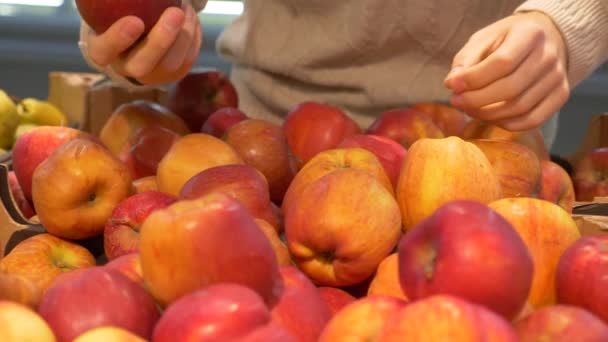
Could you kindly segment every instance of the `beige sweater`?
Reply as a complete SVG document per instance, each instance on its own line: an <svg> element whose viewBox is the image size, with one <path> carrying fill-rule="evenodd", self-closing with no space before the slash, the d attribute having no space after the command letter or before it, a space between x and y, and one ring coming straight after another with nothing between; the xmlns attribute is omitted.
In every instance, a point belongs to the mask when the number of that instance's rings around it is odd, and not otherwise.
<svg viewBox="0 0 608 342"><path fill-rule="evenodd" d="M569 59L569 75L571 86L576 86L608 58L608 0L491 0L341 0L337 1L317 0L244 0L244 13L224 30L217 43L217 51L225 58L233 62L232 78L239 92L240 106L249 116L276 120L283 116L299 102L310 100L330 103L344 109L363 126L368 125L380 111L420 101L447 101L450 92L443 86L443 80L448 72L454 55L475 31L517 11L539 10L551 16L563 33L567 44ZM198 11L205 7L206 0L194 0L194 6ZM117 80L121 79L109 70L105 70ZM84 24L81 37L85 37L87 29ZM86 44L82 44L83 53L86 58Z"/></svg>

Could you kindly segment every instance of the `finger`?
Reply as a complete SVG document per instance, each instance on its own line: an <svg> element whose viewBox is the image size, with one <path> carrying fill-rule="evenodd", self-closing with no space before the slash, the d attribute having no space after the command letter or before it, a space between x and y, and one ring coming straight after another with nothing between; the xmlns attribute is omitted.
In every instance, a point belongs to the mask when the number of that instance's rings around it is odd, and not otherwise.
<svg viewBox="0 0 608 342"><path fill-rule="evenodd" d="M93 34L90 38L88 44L88 53L93 62L101 66L105 66L111 63L122 53L134 44L144 32L145 26L142 20L133 16L128 16L120 19L112 25L103 33L99 35Z"/></svg>
<svg viewBox="0 0 608 342"><path fill-rule="evenodd" d="M161 16L159 20L151 30L141 44L139 44L123 59L119 63L118 67L122 69L128 75L137 79L146 75L152 71L174 43L180 32L185 19L185 15L182 9L175 7L169 7Z"/></svg>
<svg viewBox="0 0 608 342"><path fill-rule="evenodd" d="M452 63L452 68L444 80L444 85L448 88L456 92L461 92L467 87L459 76L464 68L476 64L483 59L485 55L489 52L493 45L493 36L484 34L485 31L481 31L473 35L454 57Z"/></svg>
<svg viewBox="0 0 608 342"><path fill-rule="evenodd" d="M540 127L543 124L563 106L568 100L570 91L568 82L565 80L555 88L550 93L541 103L528 113L522 116L498 122L497 125L507 130L514 131L522 131Z"/></svg>
<svg viewBox="0 0 608 342"><path fill-rule="evenodd" d="M530 89L524 92L517 97L509 101L505 101L501 104L497 105L491 105L475 110L466 110L470 115L481 120L493 122L499 121L524 115L532 110L560 84L565 80L565 73L562 67L556 65L554 69L530 87Z"/></svg>
<svg viewBox="0 0 608 342"><path fill-rule="evenodd" d="M162 59L161 63L166 70L171 71L180 68L189 52L190 47L195 43L196 32L197 28L198 17L191 6L187 6L186 10L185 22L175 42L166 55Z"/></svg>
<svg viewBox="0 0 608 342"><path fill-rule="evenodd" d="M528 89L534 83L554 69L558 61L557 51L549 47L540 46L529 55L514 72L480 89L465 92L452 96L451 102L455 107L464 108L480 108L497 102L512 100Z"/></svg>
<svg viewBox="0 0 608 342"><path fill-rule="evenodd" d="M466 85L468 90L473 89L479 89L484 87L491 83L508 75L518 68L521 63L531 54L535 47L542 43L544 36L540 30L528 31L514 27L506 36L500 45L484 59L462 71L459 76Z"/></svg>

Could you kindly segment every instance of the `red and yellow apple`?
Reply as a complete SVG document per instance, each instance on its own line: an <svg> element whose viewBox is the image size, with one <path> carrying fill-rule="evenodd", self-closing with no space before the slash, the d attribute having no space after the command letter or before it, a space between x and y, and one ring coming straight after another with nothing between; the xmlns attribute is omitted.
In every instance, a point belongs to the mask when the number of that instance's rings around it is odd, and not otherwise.
<svg viewBox="0 0 608 342"><path fill-rule="evenodd" d="M362 133L361 129L355 121L340 109L328 104L309 101L299 104L288 113L283 123L283 128L289 146L291 150L301 163L305 163L317 154L322 151L335 148L345 138L352 135Z"/></svg>
<svg viewBox="0 0 608 342"><path fill-rule="evenodd" d="M42 289L37 286L34 282L21 275L13 273L8 273L5 271L0 271L0 301L10 301L22 304L35 309L39 303L42 293Z"/></svg>
<svg viewBox="0 0 608 342"><path fill-rule="evenodd" d="M182 118L192 132L200 132L208 117L221 108L227 107L238 108L238 95L236 90L229 78L222 71L212 68L196 68L189 71L185 77L170 85L168 91L167 104L168 108Z"/></svg>
<svg viewBox="0 0 608 342"><path fill-rule="evenodd" d="M455 200L472 200L485 204L503 197L499 179L484 153L475 145L454 136L448 138L434 139L424 138L414 143L408 151L404 159L396 191L396 195L401 211L404 230L408 230L432 214L441 206Z"/></svg>
<svg viewBox="0 0 608 342"><path fill-rule="evenodd" d="M22 304L10 301L0 300L0 341L7 342L56 342L55 336L51 328L45 320L33 309Z"/></svg>
<svg viewBox="0 0 608 342"><path fill-rule="evenodd" d="M175 142L159 163L157 170L157 180L158 190L164 192L178 196L185 183L197 174L207 169L215 166L237 164L244 164L244 162L235 150L227 143L218 138L202 133L193 133L182 137Z"/></svg>
<svg viewBox="0 0 608 342"><path fill-rule="evenodd" d="M450 106L438 103L426 102L418 103L411 106L412 109L423 113L429 116L438 128L439 127L445 136L461 136L462 132L463 132L467 122L466 116L462 111Z"/></svg>
<svg viewBox="0 0 608 342"><path fill-rule="evenodd" d="M240 122L231 127L226 133L224 140L235 149L242 158L246 164L253 166L263 174L267 181L271 200L276 203L281 203L286 190L292 180L298 169L297 161L291 152L285 134L280 126L269 121L258 119L248 119Z"/></svg>
<svg viewBox="0 0 608 342"><path fill-rule="evenodd" d="M103 265L105 267L117 270L125 275L130 279L135 282L143 286L145 286L143 277L143 273L141 265L141 259L138 252L133 253L125 254L110 261Z"/></svg>
<svg viewBox="0 0 608 342"><path fill-rule="evenodd" d="M608 325L591 313L580 307L565 305L550 305L536 310L521 320L515 322L515 327L519 335L521 342L554 341L608 341Z"/></svg>
<svg viewBox="0 0 608 342"><path fill-rule="evenodd" d="M32 205L25 195L19 183L15 173L13 170L8 172L8 183L10 192L21 214L24 218L29 219L36 214Z"/></svg>
<svg viewBox="0 0 608 342"><path fill-rule="evenodd" d="M332 315L332 316L338 312L343 308L349 304L357 300L356 298L344 290L340 288L326 286L317 287L323 301L324 300L328 307Z"/></svg>
<svg viewBox="0 0 608 342"><path fill-rule="evenodd" d="M128 168L100 144L84 139L76 139L62 145L47 159L36 168L32 180L32 192L34 208L41 223L50 234L69 239L83 239L92 237L102 234L106 223L116 205L129 196L132 192L132 181Z"/></svg>
<svg viewBox="0 0 608 342"><path fill-rule="evenodd" d="M133 191L136 193L139 193L147 191L158 191L158 187L156 179L156 176L146 176L148 177L143 177L135 180L134 179L132 183L133 187Z"/></svg>
<svg viewBox="0 0 608 342"><path fill-rule="evenodd" d="M146 340L135 334L125 329L118 327L108 325L91 329L87 331L80 335L75 339L71 342L106 342L110 341L115 342L146 342Z"/></svg>
<svg viewBox="0 0 608 342"><path fill-rule="evenodd" d="M367 294L368 296L377 295L392 296L407 301L408 299L401 286L399 276L399 257L396 251L385 258L379 265L374 275L368 288Z"/></svg>
<svg viewBox="0 0 608 342"><path fill-rule="evenodd" d="M573 184L576 196L576 200L581 201L593 201L595 197L601 197L608 196L608 181L606 181L608 170L608 147L601 147L590 151L574 165L574 171L572 177Z"/></svg>
<svg viewBox="0 0 608 342"><path fill-rule="evenodd" d="M409 107L389 110L381 113L365 132L369 134L384 136L392 139L398 142L406 148L409 148L413 143L422 138L442 138L446 136L427 114Z"/></svg>
<svg viewBox="0 0 608 342"><path fill-rule="evenodd" d="M149 215L141 226L139 250L144 278L149 290L161 306L166 306L183 296L209 285L222 282L231 282L250 287L262 296L267 303L274 303L281 290L281 285L276 256L269 241L244 206L237 200L220 192L214 192L194 200L181 200L163 209L156 210Z"/></svg>
<svg viewBox="0 0 608 342"><path fill-rule="evenodd" d="M57 276L63 273L78 269L91 267L97 265L94 256L85 248L73 242L59 238L50 234L45 233L36 235L19 242L0 262L0 270L9 274L16 274L30 281L43 293Z"/></svg>
<svg viewBox="0 0 608 342"><path fill-rule="evenodd" d="M201 128L201 132L212 135L219 138L222 138L228 129L239 122L250 118L245 113L240 110L236 108L230 107L225 107L217 110L209 116Z"/></svg>
<svg viewBox="0 0 608 342"><path fill-rule="evenodd" d="M605 288L608 284L608 234L596 234L582 237L568 248L561 256L557 265L555 281L557 302L561 304L574 305L587 309L608 324L608 293Z"/></svg>
<svg viewBox="0 0 608 342"><path fill-rule="evenodd" d="M525 243L532 256L534 267L534 274L527 302L535 309L546 305L554 304L556 299L555 286L555 277L557 265L562 254L575 242L580 238L580 233L576 224L572 218L564 209L553 203L541 199L519 197L515 198L506 198L490 203L489 207L505 218L513 226Z"/></svg>
<svg viewBox="0 0 608 342"><path fill-rule="evenodd" d="M401 234L401 221L399 208L393 196L377 179L375 175L359 170L347 168L331 172L311 183L302 190L297 198L290 200L284 210L285 234L289 250L296 265L318 285L339 287L353 285L364 281L374 273L379 264L395 247Z"/></svg>
<svg viewBox="0 0 608 342"><path fill-rule="evenodd" d="M571 214L573 209L575 198L575 192L572 180L566 170L556 163L550 160L542 160L540 164L541 166L541 181L540 192L538 198L546 200L555 203Z"/></svg>
<svg viewBox="0 0 608 342"><path fill-rule="evenodd" d="M279 266L293 265L289 252L285 243L281 239L275 227L274 227L267 222L261 219L256 218L255 221L259 227L265 235L271 244L277 260Z"/></svg>
<svg viewBox="0 0 608 342"><path fill-rule="evenodd" d="M126 254L132 253L138 251L139 237L139 230L144 220L154 211L169 206L179 199L172 195L157 191L149 191L133 195L125 199L116 205L105 225L103 233L104 241L103 245L105 254L109 261Z"/></svg>

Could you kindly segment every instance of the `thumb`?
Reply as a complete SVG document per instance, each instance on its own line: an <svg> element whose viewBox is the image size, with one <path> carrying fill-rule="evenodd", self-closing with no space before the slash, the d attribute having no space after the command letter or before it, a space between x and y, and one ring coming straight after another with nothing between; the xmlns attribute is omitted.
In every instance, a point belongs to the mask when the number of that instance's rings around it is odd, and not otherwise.
<svg viewBox="0 0 608 342"><path fill-rule="evenodd" d="M144 31L144 24L142 20L133 16L128 16L120 19L114 23L103 33L99 35L94 34L89 38L88 47L90 58L96 63L102 66L110 64L122 53L132 46L140 37Z"/></svg>

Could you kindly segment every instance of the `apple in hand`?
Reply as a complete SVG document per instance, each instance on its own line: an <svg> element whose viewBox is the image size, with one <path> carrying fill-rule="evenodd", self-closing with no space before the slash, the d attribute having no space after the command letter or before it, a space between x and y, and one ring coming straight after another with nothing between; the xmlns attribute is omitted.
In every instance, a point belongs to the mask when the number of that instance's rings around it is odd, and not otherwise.
<svg viewBox="0 0 608 342"><path fill-rule="evenodd" d="M608 147L600 147L592 150L574 166L574 170L572 178L576 196L576 200L581 201L593 201L595 197L599 197L608 196L608 182L606 176L608 173Z"/></svg>
<svg viewBox="0 0 608 342"><path fill-rule="evenodd" d="M407 303L400 299L390 296L376 295L372 295L357 300L346 306L335 314L322 331L319 342L350 341L384 341L378 339L388 321L392 319Z"/></svg>
<svg viewBox="0 0 608 342"><path fill-rule="evenodd" d="M339 108L323 103L308 101L299 104L288 113L283 123L283 128L289 146L291 150L301 163L305 163L317 154L322 151L335 148L344 138L362 132L357 123Z"/></svg>
<svg viewBox="0 0 608 342"><path fill-rule="evenodd" d="M516 316L525 304L531 286L534 269L532 258L523 240L508 221L484 204L473 201L453 201L437 209L432 215L415 226L400 241L398 250L399 260L399 276L402 289L409 299L414 301L438 294L446 294L453 295L484 306L510 320Z"/></svg>
<svg viewBox="0 0 608 342"><path fill-rule="evenodd" d="M250 118L245 113L240 110L236 108L230 107L225 107L217 110L209 116L201 128L201 132L212 135L219 138L222 138L228 129L239 122Z"/></svg>
<svg viewBox="0 0 608 342"><path fill-rule="evenodd" d="M340 288L324 286L320 286L322 287L318 287L318 291L330 310L332 316L334 315L347 305L357 300L356 298L344 290Z"/></svg>
<svg viewBox="0 0 608 342"><path fill-rule="evenodd" d="M394 140L383 136L368 134L358 134L345 138L338 146L338 148L348 148L359 147L367 150L373 153L378 159L382 165L393 186L396 188L401 167L406 152L405 148Z"/></svg>
<svg viewBox="0 0 608 342"><path fill-rule="evenodd" d="M272 323L272 318L270 310L259 294L246 286L230 283L218 283L198 290L183 296L171 304L164 312L154 330L152 341L157 342L190 341L204 342L209 341L253 341L253 335L257 334L256 338L260 341L275 342L281 342L296 341L287 330Z"/></svg>
<svg viewBox="0 0 608 342"><path fill-rule="evenodd" d="M165 0L152 2L143 7L139 1L126 1L122 0L118 1L107 1L101 2L93 0L76 0L76 5L79 12L84 21L98 34L102 34L115 22L121 18L127 16L135 16L141 19L144 24L144 33L147 34L159 19L163 12L170 7L181 7L181 0Z"/></svg>
<svg viewBox="0 0 608 342"><path fill-rule="evenodd" d="M507 220L519 234L525 243L532 257L534 265L534 273L531 288L528 297L528 303L535 309L547 305L554 304L556 299L555 284L556 269L560 258L567 248L580 238L580 232L577 225L571 216L562 208L556 204L544 200L533 198L518 197L514 198L502 198L487 205Z"/></svg>
<svg viewBox="0 0 608 342"><path fill-rule="evenodd" d="M298 169L297 161L291 152L284 133L281 126L266 120L256 119L247 119L232 126L226 133L224 140L234 148L243 159L245 163L254 167L264 175L268 182L268 186L271 200L275 203L281 203L287 188L291 182Z"/></svg>
<svg viewBox="0 0 608 342"><path fill-rule="evenodd" d="M50 234L69 239L84 239L103 234L104 227L115 206L129 196L133 191L130 173L125 165L100 144L84 139L75 139L63 145L59 148L34 171L32 182L32 192L34 208L41 223Z"/></svg>
<svg viewBox="0 0 608 342"><path fill-rule="evenodd" d="M541 182L539 198L555 203L571 214L573 209L575 198L575 192L572 180L566 170L556 163L550 160L542 160L540 164L541 166Z"/></svg>
<svg viewBox="0 0 608 342"><path fill-rule="evenodd" d="M0 270L9 274L13 274L18 275L30 281L43 293L47 289L57 276L63 273L78 269L91 267L95 266L96 262L94 256L85 248L70 241L64 240L50 234L45 233L33 236L18 243L0 262Z"/></svg>
<svg viewBox="0 0 608 342"><path fill-rule="evenodd" d="M211 167L202 171L189 179L182 188L179 194L179 198L189 200L198 198L215 191L220 191L240 201L254 218L262 219L270 224L279 232L279 220L272 208L269 195L268 183L262 173L250 165L242 164L233 164Z"/></svg>
<svg viewBox="0 0 608 342"><path fill-rule="evenodd" d="M366 133L376 135L385 136L398 142L406 148L409 148L413 143L422 138L442 138L445 136L441 130L432 120L428 115L410 107L405 108L395 109L386 111L380 114L372 124L367 128Z"/></svg>
<svg viewBox="0 0 608 342"><path fill-rule="evenodd" d="M157 173L157 178L158 190L164 192L178 196L185 183L197 174L209 168L222 165L243 164L245 163L235 150L227 143L220 139L204 133L194 133L183 136L176 141L158 164Z"/></svg>
<svg viewBox="0 0 608 342"><path fill-rule="evenodd" d="M52 154L59 147L67 142L78 138L82 138L97 141L97 138L90 134L70 127L54 126L40 126L24 134L16 141L12 151L12 161L13 169L25 196L28 200L32 201L32 179L35 169Z"/></svg>
<svg viewBox="0 0 608 342"><path fill-rule="evenodd" d="M153 211L164 208L177 201L177 197L172 195L157 191L149 191L133 195L125 199L116 205L105 225L103 234L104 238L104 248L105 254L108 260L112 260L123 255L138 251L139 237L139 230L143 222Z"/></svg>
<svg viewBox="0 0 608 342"><path fill-rule="evenodd" d="M355 169L346 168L334 171L312 182L301 191L298 197L289 202L284 210L285 234L289 250L296 265L318 285L339 287L355 285L365 280L373 274L379 264L395 247L401 234L401 221L399 209L394 197L377 179L374 175Z"/></svg>
<svg viewBox="0 0 608 342"><path fill-rule="evenodd" d="M325 326L331 317L331 313L330 309L322 297L318 289L304 273L294 266L283 266L279 268L283 286L278 302L272 307L271 312L273 321L290 332L298 341L305 342L316 342Z"/></svg>
<svg viewBox="0 0 608 342"><path fill-rule="evenodd" d="M17 179L15 172L12 169L8 174L8 183L11 194L20 211L21 215L25 218L28 219L35 215L35 211L29 201L26 197Z"/></svg>
<svg viewBox="0 0 608 342"><path fill-rule="evenodd" d="M568 305L551 305L537 309L529 315L514 323L521 342L552 341L608 341L608 325L591 313L582 308Z"/></svg>
<svg viewBox="0 0 608 342"><path fill-rule="evenodd" d="M148 100L138 99L123 104L117 107L111 114L99 132L99 138L103 143L114 155L119 156L126 148L128 151L131 137L142 128L150 126L160 126L172 131L181 136L188 134L190 131L182 119L166 107L156 102Z"/></svg>
<svg viewBox="0 0 608 342"><path fill-rule="evenodd" d="M108 325L122 328L145 339L150 339L154 327L160 317L160 313L153 299L144 288L132 281L120 272L101 266L97 266L81 272L75 276L57 283L50 287L43 296L38 311L41 316L45 319L56 334L58 342L68 342L79 336L90 329Z"/></svg>
<svg viewBox="0 0 608 342"><path fill-rule="evenodd" d="M582 237L571 245L561 256L556 271L556 290L557 302L561 304L575 305L587 309L608 324L608 293L606 289L608 285L608 234L597 234Z"/></svg>
<svg viewBox="0 0 608 342"><path fill-rule="evenodd" d="M126 164L130 171L134 180L148 176L155 176L157 171L158 164L171 147L181 136L177 133L164 127L157 125L148 125L137 130L129 138L129 142L123 146L123 150L117 157Z"/></svg>
<svg viewBox="0 0 608 342"><path fill-rule="evenodd" d="M541 165L536 154L524 145L509 140L487 139L473 139L469 141L477 146L484 154L492 166L499 180L504 197L537 197L541 184Z"/></svg>
<svg viewBox="0 0 608 342"><path fill-rule="evenodd" d="M172 111L182 118L192 132L200 132L208 117L221 108L227 107L238 108L238 95L234 86L228 77L224 73L217 69L211 68L194 68L185 77L171 85L168 90L167 106Z"/></svg>
<svg viewBox="0 0 608 342"><path fill-rule="evenodd" d="M45 320L33 309L22 304L4 300L0 300L0 341L7 342L56 342L55 336L51 328Z"/></svg>
<svg viewBox="0 0 608 342"><path fill-rule="evenodd" d="M206 286L222 282L231 282L249 287L259 293L269 305L275 302L282 288L276 257L270 243L247 210L239 201L221 192L214 192L193 200L180 200L165 208L154 211L145 220L140 230L140 239L139 250L144 278L149 290L161 306L167 306L179 298Z"/></svg>

